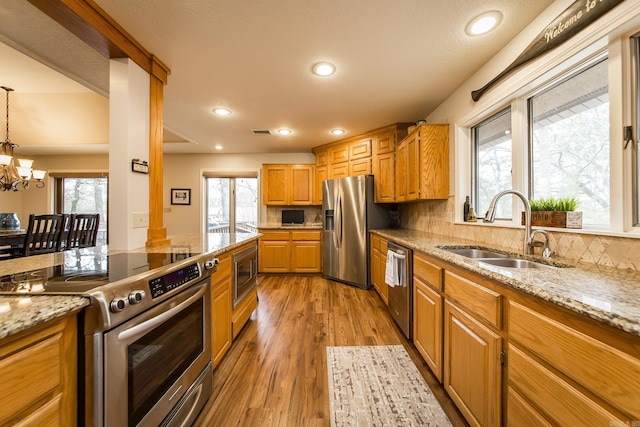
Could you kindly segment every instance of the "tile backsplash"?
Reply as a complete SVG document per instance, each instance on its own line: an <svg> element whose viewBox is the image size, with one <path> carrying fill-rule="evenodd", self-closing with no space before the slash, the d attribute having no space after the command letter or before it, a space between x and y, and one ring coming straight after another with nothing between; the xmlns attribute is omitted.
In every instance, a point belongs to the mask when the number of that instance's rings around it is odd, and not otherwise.
<svg viewBox="0 0 640 427"><path fill-rule="evenodd" d="M446 221L447 211L453 215L454 210L454 202L452 196L447 200L401 204L401 220L402 228L406 228L475 241L484 246L499 246L511 249L519 253L522 249L523 229L488 227L474 225L456 224ZM640 239L586 234L558 232L549 231L550 246L557 256L569 260L625 269L640 270Z"/></svg>
<svg viewBox="0 0 640 427"><path fill-rule="evenodd" d="M287 206L267 206L266 211L266 224L281 224L282 216L282 209L297 209L297 207ZM304 206L304 211L305 223L308 224L319 222L322 222L322 208L319 206Z"/></svg>

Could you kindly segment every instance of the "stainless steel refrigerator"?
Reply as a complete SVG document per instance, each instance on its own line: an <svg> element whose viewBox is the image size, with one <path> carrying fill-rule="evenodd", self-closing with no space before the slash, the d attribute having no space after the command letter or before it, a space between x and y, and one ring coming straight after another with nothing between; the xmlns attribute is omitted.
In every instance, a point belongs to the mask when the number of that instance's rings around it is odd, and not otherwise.
<svg viewBox="0 0 640 427"><path fill-rule="evenodd" d="M324 221L323 244L323 276L365 289L371 287L369 277L369 251L370 241L369 230L377 228L387 228L389 223L389 207L384 205L374 204L374 185L373 176L368 175L336 179L323 181L323 205Z"/></svg>

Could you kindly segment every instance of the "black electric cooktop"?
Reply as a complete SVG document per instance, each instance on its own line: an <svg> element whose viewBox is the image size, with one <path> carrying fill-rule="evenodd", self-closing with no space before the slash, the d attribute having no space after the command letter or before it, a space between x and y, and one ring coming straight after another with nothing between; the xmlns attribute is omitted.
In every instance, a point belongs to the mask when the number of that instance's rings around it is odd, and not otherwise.
<svg viewBox="0 0 640 427"><path fill-rule="evenodd" d="M93 248L64 251L64 262L59 265L0 277L0 294L82 294L104 285L122 280L177 261L185 259L196 254L154 253L122 253L107 255L106 248Z"/></svg>

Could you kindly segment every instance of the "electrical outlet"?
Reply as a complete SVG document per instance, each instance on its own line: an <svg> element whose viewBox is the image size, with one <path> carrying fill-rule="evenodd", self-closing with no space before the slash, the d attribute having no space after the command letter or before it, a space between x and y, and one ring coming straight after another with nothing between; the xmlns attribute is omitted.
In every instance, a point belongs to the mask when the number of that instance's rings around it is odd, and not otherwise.
<svg viewBox="0 0 640 427"><path fill-rule="evenodd" d="M132 214L133 222L133 228L148 228L149 224L149 214L147 213L134 213Z"/></svg>
<svg viewBox="0 0 640 427"><path fill-rule="evenodd" d="M163 212L166 213L171 213L171 211L172 211L170 207L165 207L164 209L163 207Z"/></svg>
<svg viewBox="0 0 640 427"><path fill-rule="evenodd" d="M445 216L445 218L446 222L451 223L453 221L452 216L452 212L450 211L446 211Z"/></svg>

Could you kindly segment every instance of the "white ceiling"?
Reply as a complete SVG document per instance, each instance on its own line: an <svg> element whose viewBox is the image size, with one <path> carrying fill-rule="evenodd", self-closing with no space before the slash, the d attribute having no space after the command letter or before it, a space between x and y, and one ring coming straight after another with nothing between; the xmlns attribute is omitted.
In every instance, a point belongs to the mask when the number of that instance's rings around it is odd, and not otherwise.
<svg viewBox="0 0 640 427"><path fill-rule="evenodd" d="M328 133L336 126L347 130L346 137L395 122L410 122L424 118L552 2L552 0L401 0L393 2L382 0L263 0L255 3L244 0L96 0L97 4L172 70L165 91L165 141L189 141L185 143L165 143L164 151L200 153L308 152L312 147L338 139ZM0 40L81 83L63 82L57 72L39 72L33 76L19 70L30 66L1 48L0 85L12 86L11 137L27 153L41 154L82 150L106 149L108 134L108 62L67 33L23 0L4 0L0 8ZM30 126L14 117L14 109L29 96L39 103L52 104L58 90L57 99L69 97L68 111L54 119L29 119ZM466 37L464 27L472 18L488 10L499 10L504 16L500 28L486 36ZM309 71L316 61L332 61L338 68L333 77L316 77ZM294 130L292 135L254 135L252 129L275 131L282 127ZM234 114L221 119L210 112L215 105L230 108ZM17 80L6 67L8 57L19 73L24 79ZM25 107L31 114L46 114L43 107ZM38 125L44 125L37 137L28 135ZM225 146L221 152L214 149L216 143ZM75 125L62 120L70 115ZM93 108L70 106L76 102ZM75 128L77 135L64 136Z"/></svg>

